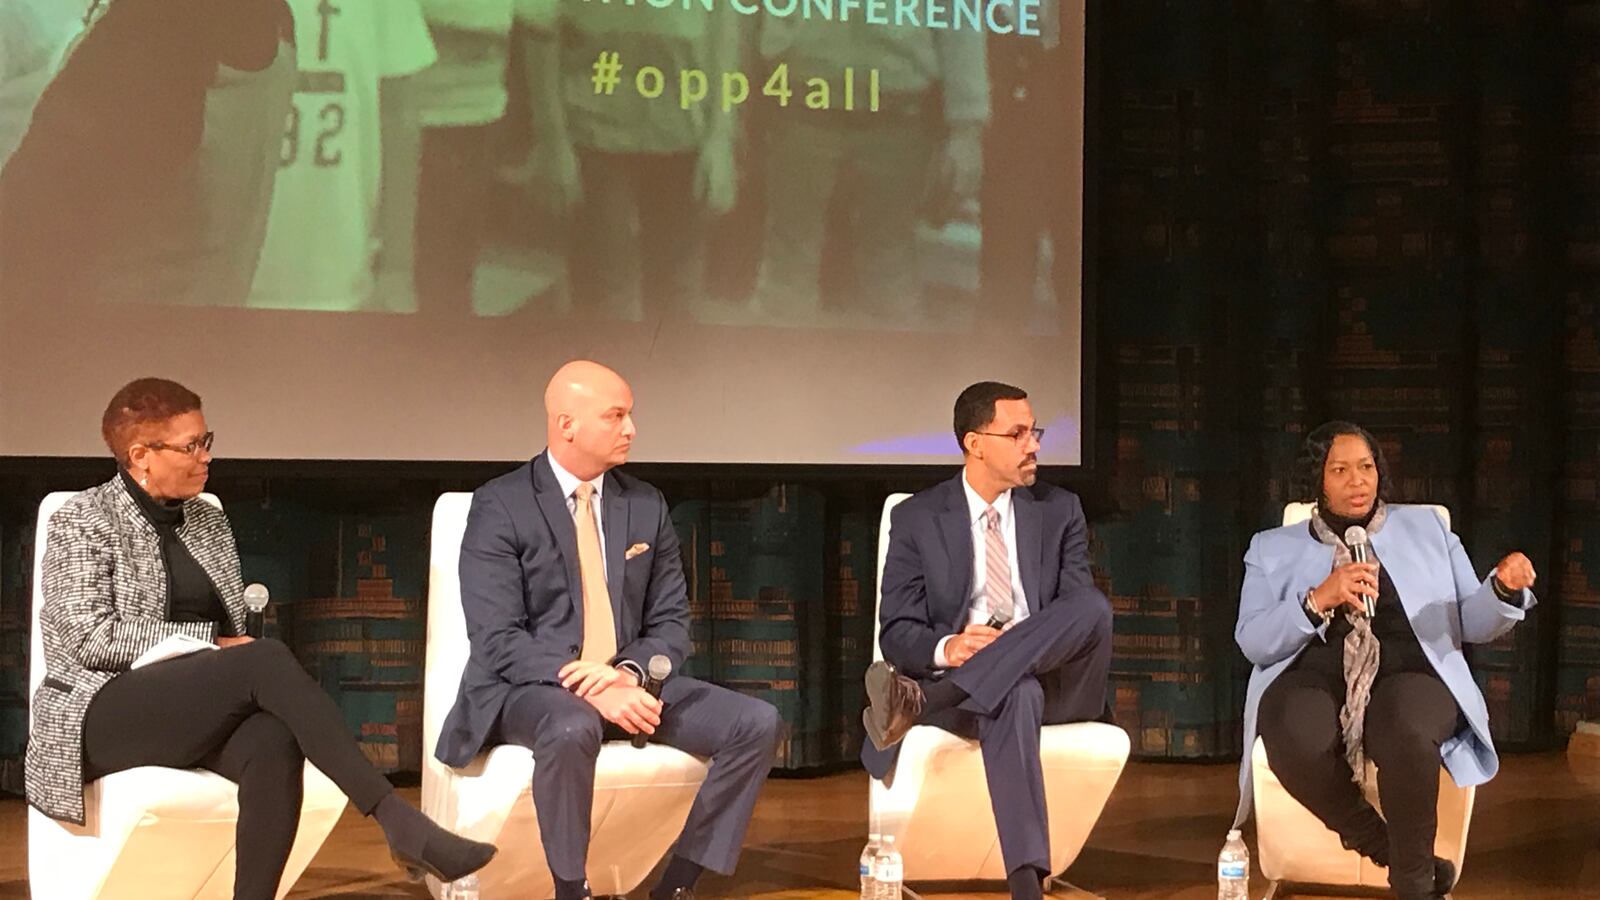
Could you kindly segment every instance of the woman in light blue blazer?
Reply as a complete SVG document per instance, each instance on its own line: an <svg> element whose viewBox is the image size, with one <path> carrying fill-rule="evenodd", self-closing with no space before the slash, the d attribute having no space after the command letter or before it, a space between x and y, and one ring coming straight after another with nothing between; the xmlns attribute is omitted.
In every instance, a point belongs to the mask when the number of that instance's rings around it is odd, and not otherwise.
<svg viewBox="0 0 1600 900"><path fill-rule="evenodd" d="M1487 782L1499 769L1484 702L1463 654L1463 643L1488 643L1508 631L1534 605L1532 564L1521 552L1508 554L1488 576L1480 579L1457 537L1430 508L1385 504L1390 479L1381 450L1368 432L1348 422L1331 422L1308 434L1299 463L1308 499L1317 503L1310 521L1257 533L1247 552L1235 640L1254 666L1247 693L1239 822L1250 815L1250 748L1259 732L1276 775L1291 795L1339 835L1344 845L1389 868L1390 885L1402 900L1438 900L1455 882L1455 866L1433 856L1440 761L1460 786ZM1359 780L1369 756L1377 767L1382 816L1363 798Z"/></svg>

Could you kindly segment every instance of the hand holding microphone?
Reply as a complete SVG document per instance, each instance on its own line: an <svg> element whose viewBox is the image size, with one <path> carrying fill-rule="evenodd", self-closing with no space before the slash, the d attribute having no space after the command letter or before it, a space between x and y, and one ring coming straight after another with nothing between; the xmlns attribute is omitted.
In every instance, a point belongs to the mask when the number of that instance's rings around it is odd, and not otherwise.
<svg viewBox="0 0 1600 900"><path fill-rule="evenodd" d="M1345 531L1344 540L1351 552L1353 563L1372 566L1370 585L1363 584L1359 606L1364 611L1364 615L1369 618L1375 615L1378 595L1377 564L1371 561L1371 553L1368 535L1362 526L1351 526Z"/></svg>
<svg viewBox="0 0 1600 900"><path fill-rule="evenodd" d="M670 676L672 669L671 661L666 655L658 654L651 657L648 663L645 680L641 687L653 698L659 701L665 680ZM646 746L648 739L648 735L642 732L634 734L632 738L632 746L636 748L642 748Z"/></svg>
<svg viewBox="0 0 1600 900"><path fill-rule="evenodd" d="M1347 604L1366 613L1368 605L1367 597L1376 597L1378 592L1377 564L1369 562L1354 562L1335 568L1323 582L1315 587L1311 593L1312 602L1319 612L1331 611Z"/></svg>

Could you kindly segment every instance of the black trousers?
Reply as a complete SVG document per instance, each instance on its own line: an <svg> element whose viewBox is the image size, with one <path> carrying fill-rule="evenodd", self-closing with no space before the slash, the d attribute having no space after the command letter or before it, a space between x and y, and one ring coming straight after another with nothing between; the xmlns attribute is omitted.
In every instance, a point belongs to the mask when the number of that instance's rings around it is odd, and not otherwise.
<svg viewBox="0 0 1600 900"><path fill-rule="evenodd" d="M1388 866L1391 887L1403 897L1431 896L1441 747L1459 728L1460 715L1452 695L1436 673L1412 671L1381 673L1374 683L1364 723L1364 750L1375 766L1383 817L1367 802L1346 761L1338 715L1346 697L1343 675L1309 667L1294 667L1280 675L1265 692L1259 705L1258 726L1273 770L1287 791L1340 837L1344 846Z"/></svg>
<svg viewBox="0 0 1600 900"><path fill-rule="evenodd" d="M118 675L93 698L84 722L83 743L86 781L138 766L208 769L239 784L239 817L237 825L235 900L272 900L297 831L302 799L304 762L308 759L331 778L363 814L368 814L393 788L366 760L347 729L340 710L280 641L258 640L245 645L191 654Z"/></svg>
<svg viewBox="0 0 1600 900"><path fill-rule="evenodd" d="M930 714L924 722L978 741L1007 874L1026 866L1049 872L1050 848L1040 743L1042 726L1095 720L1104 714L1112 646L1112 614L1108 601L1097 589L1083 588L1054 602L1019 623L946 675L968 696L958 707Z"/></svg>

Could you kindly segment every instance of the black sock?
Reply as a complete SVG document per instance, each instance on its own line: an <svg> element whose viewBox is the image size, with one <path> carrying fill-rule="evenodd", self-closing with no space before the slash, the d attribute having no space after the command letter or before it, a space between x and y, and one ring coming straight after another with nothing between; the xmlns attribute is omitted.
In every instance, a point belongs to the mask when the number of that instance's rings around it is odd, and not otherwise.
<svg viewBox="0 0 1600 900"><path fill-rule="evenodd" d="M1032 866L1024 866L1009 874L1007 881L1012 900L1042 900L1043 894L1042 886L1043 874L1040 870Z"/></svg>
<svg viewBox="0 0 1600 900"><path fill-rule="evenodd" d="M674 853L669 861L660 881L649 895L652 900L671 900L673 892L680 888L692 889L703 870L702 866Z"/></svg>
<svg viewBox="0 0 1600 900"><path fill-rule="evenodd" d="M573 881L555 878L555 900L584 900L590 896L588 883L586 879Z"/></svg>
<svg viewBox="0 0 1600 900"><path fill-rule="evenodd" d="M930 680L923 687L925 703L922 714L924 718L929 714L958 706L968 698L968 694L953 682L953 678L947 677Z"/></svg>

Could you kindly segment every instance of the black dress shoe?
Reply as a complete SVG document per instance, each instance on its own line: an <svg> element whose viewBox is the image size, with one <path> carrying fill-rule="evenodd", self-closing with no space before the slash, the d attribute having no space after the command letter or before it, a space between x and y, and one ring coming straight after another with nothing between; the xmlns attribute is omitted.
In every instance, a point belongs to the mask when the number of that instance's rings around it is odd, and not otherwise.
<svg viewBox="0 0 1600 900"><path fill-rule="evenodd" d="M382 799L370 814L383 829L394 862L406 871L413 880L421 880L425 873L445 883L452 882L480 869L494 857L496 849L493 844L472 840L450 832L391 792Z"/></svg>
<svg viewBox="0 0 1600 900"><path fill-rule="evenodd" d="M424 874L430 875L441 882L448 884L479 870L493 858L498 850L494 845L482 842L472 841L453 835L448 835L455 840L442 847L432 846L432 842L424 844L422 853L415 854L391 845L391 857L396 865L404 869L412 881L422 881Z"/></svg>
<svg viewBox="0 0 1600 900"><path fill-rule="evenodd" d="M878 750L883 750L900 742L920 718L925 704L925 697L919 684L911 678L901 675L891 663L881 660L871 664L865 675L865 685L869 706L863 713L863 722L869 738Z"/></svg>
<svg viewBox="0 0 1600 900"><path fill-rule="evenodd" d="M1441 896L1449 893L1455 885L1458 877L1456 867L1452 861L1439 857L1434 858L1434 891Z"/></svg>

